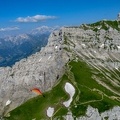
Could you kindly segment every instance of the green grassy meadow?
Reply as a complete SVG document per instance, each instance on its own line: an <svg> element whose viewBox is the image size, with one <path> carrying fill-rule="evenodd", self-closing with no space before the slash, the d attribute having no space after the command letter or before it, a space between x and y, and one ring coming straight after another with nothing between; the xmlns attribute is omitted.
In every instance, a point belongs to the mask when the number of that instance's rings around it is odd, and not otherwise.
<svg viewBox="0 0 120 120"><path fill-rule="evenodd" d="M57 84L49 91L45 93L44 92L45 98L41 96L38 96L29 100L25 103L10 112L10 117L6 118L6 120L33 120L31 119L39 120L44 119L42 120L47 120L56 118L60 118L60 120L62 120L64 115L66 115L68 111L71 111L73 115L73 116L78 117L82 115L85 115L86 110L88 106L89 105L95 108L98 108L99 112L103 112L115 106L120 106L120 101L114 100L110 97L113 96L119 97L101 85L99 84L92 78L93 72L90 71L93 71L94 70L98 72L98 71L92 68L92 70L91 69L85 62L81 61L76 62L76 61L73 60L67 64L67 69L65 74L59 80ZM67 109L63 104L63 102L68 100L69 98L69 94L66 93L64 89L65 83L67 82L71 83L74 87L76 91L71 104ZM54 107L55 111L51 119L47 115L46 111L48 107ZM98 74L97 77L103 77L103 76Z"/></svg>

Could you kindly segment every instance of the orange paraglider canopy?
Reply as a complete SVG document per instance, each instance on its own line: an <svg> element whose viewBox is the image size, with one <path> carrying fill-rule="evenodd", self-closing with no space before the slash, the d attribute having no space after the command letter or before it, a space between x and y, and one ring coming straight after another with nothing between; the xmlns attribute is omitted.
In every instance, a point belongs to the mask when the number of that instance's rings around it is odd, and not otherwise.
<svg viewBox="0 0 120 120"><path fill-rule="evenodd" d="M34 88L32 89L31 90L31 91L38 95L43 95L41 96L45 97L42 93L38 88Z"/></svg>

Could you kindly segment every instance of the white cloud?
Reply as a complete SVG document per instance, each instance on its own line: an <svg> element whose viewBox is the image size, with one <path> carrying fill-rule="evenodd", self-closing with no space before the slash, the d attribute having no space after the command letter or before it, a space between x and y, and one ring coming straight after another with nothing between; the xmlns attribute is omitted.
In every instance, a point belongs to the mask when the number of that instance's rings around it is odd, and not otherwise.
<svg viewBox="0 0 120 120"><path fill-rule="evenodd" d="M0 28L0 32L11 31L15 30L19 30L19 27L7 27L5 28Z"/></svg>
<svg viewBox="0 0 120 120"><path fill-rule="evenodd" d="M39 22L45 20L51 19L55 19L57 17L53 16L41 15L34 15L36 16L31 16L23 17L19 17L14 21L18 22L22 22L24 23L31 22Z"/></svg>

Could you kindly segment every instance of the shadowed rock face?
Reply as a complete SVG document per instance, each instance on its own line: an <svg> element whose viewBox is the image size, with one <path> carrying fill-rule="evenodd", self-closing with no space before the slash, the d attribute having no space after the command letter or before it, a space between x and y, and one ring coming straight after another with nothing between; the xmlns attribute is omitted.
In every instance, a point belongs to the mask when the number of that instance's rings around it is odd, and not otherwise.
<svg viewBox="0 0 120 120"><path fill-rule="evenodd" d="M104 23L104 27L108 29L104 29L101 24L94 26L87 25L83 25L79 27L74 27L62 28L58 31L55 31L50 35L47 46L41 49L41 51L31 56L26 59L22 59L21 61L16 63L12 68L8 67L4 68L0 68L0 103L0 112L2 115L4 111L7 112L13 109L21 104L30 98L34 97L32 93L31 95L30 89L34 87L37 87L41 89L41 91L46 91L50 89L56 82L59 76L60 78L64 73L65 68L64 67L67 62L75 56L78 56L79 58L84 60L85 62L99 70L100 72L104 73L106 77L109 77L109 82L115 87L112 90L110 86L101 80L99 80L95 78L97 82L98 82L104 86L111 91L115 93L120 96L120 91L118 91L118 90L120 83L120 76L116 73L120 71L120 31L110 26L106 23ZM6 102L10 99L12 101L10 105L6 107L5 106ZM111 74L115 77L113 79L110 74ZM106 70L107 72L103 71Z"/></svg>

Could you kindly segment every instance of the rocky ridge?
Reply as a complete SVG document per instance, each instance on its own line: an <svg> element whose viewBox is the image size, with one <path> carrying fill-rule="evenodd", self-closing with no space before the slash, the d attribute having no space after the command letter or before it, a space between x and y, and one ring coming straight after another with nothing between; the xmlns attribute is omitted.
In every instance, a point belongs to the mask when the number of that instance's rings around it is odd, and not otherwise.
<svg viewBox="0 0 120 120"><path fill-rule="evenodd" d="M119 77L120 69L120 33L119 29L117 29L111 26L105 21L104 21L99 24L95 25L83 25L79 27L68 27L62 28L58 31L55 31L50 35L48 45L40 51L33 55L16 63L11 69L10 67L4 68L0 68L0 76L1 74L0 83L1 87L0 94L0 107L1 115L5 110L9 111L13 109L32 97L35 97L31 94L30 93L30 89L33 87L38 87L43 91L49 90L64 73L65 69L65 64L71 59L75 57L77 57L84 60L87 64L95 68L105 76L109 81L109 83L105 81L102 81L102 79L99 79L94 76L93 77L97 82L105 87L117 95L120 96L120 75ZM10 106L5 107L5 102L9 99L12 101L10 105ZM114 96L113 95L113 99L117 99L119 100L119 96L118 98L114 98ZM119 28L119 26L116 27Z"/></svg>
<svg viewBox="0 0 120 120"><path fill-rule="evenodd" d="M120 31L117 30L109 26L108 26L106 22L102 22L106 25L107 29L107 30L104 29L99 26L92 26L92 27L88 25L74 28L64 28L65 34L64 33L65 45L65 49L67 49L68 53L71 53L72 50L73 55L77 55L78 56L91 66L92 66L101 72L105 77L109 79L109 83L105 82L107 81L98 80L96 77L95 80L100 84L101 84L108 89L114 93L120 96L120 75L119 77L120 69ZM94 31L95 28L97 28L97 31ZM86 31L84 27L88 28L86 29ZM93 31L92 29L93 27Z"/></svg>

